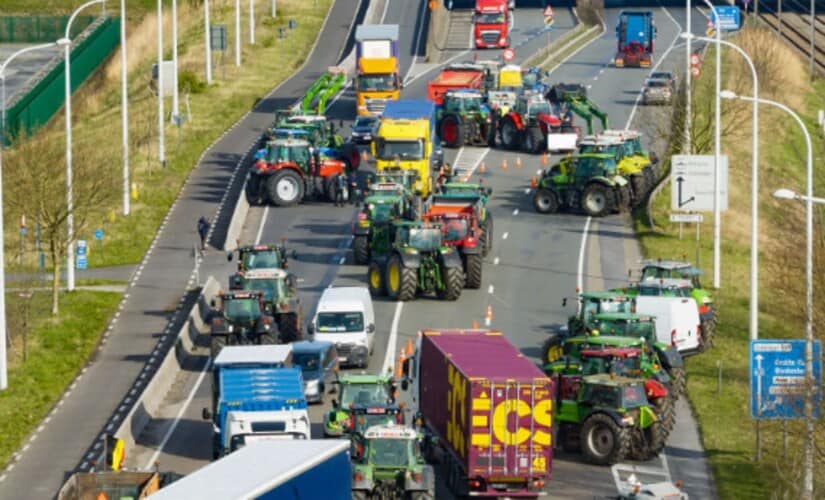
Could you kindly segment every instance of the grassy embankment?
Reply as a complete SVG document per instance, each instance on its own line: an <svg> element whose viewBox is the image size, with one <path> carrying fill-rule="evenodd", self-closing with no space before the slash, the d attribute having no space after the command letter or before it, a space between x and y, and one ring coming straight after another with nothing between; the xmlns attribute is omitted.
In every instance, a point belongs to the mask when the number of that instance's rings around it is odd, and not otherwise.
<svg viewBox="0 0 825 500"><path fill-rule="evenodd" d="M796 498L801 480L802 426L798 421L787 424L788 444L784 449L781 422L762 422L762 462L755 461L755 425L749 411L749 307L751 140L750 103L724 104L723 124L729 131L723 142L723 152L729 156L729 209L722 217L721 288L714 293L720 320L713 350L687 360L689 395L722 499L763 498ZM804 338L804 204L773 199L771 193L782 186L805 192L805 143L798 125L786 114L764 106L760 108L759 219L760 281L759 338ZM756 58L760 79L760 96L784 102L805 118L815 142L815 164L822 165L824 148L815 124L816 110L825 108L825 81L808 84L807 65L769 33L743 33L732 40ZM678 240L678 227L668 222L671 192L667 186L651 206L657 228L649 228L647 214L636 214L636 228L645 256L696 259L697 247L692 226L685 230L685 239ZM695 88L694 101L701 110L693 130L705 138L711 133L714 71L712 50L707 53L704 71ZM750 73L738 54L725 52L724 88L731 88L744 95L751 95ZM701 265L706 271L704 286L712 286L712 214L706 214L698 247ZM821 269L825 247L823 211L817 208L815 221L817 269ZM815 476L820 498L825 484L820 451ZM825 303L821 278L815 280L816 310ZM816 174L815 191L821 195L825 177L821 171ZM821 451L825 443L821 425L816 439ZM713 143L711 134L708 149L699 152L712 154ZM764 50L772 60L758 56ZM822 316L818 313L816 323L821 325ZM721 387L716 386L721 371Z"/></svg>

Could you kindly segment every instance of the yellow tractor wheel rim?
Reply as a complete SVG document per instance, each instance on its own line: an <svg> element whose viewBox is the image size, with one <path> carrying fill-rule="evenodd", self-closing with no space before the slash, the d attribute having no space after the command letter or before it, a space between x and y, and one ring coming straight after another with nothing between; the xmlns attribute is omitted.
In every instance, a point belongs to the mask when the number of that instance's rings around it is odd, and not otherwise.
<svg viewBox="0 0 825 500"><path fill-rule="evenodd" d="M400 287L400 270L398 264L394 262L388 267L388 274L387 278L390 289L394 291L398 290Z"/></svg>
<svg viewBox="0 0 825 500"><path fill-rule="evenodd" d="M562 355L562 350L561 346L556 345L551 347L550 348L547 353L547 362L554 362L559 359Z"/></svg>
<svg viewBox="0 0 825 500"><path fill-rule="evenodd" d="M381 279L379 269L375 268L370 269L370 273L369 277L371 286L376 290L380 287L380 283Z"/></svg>

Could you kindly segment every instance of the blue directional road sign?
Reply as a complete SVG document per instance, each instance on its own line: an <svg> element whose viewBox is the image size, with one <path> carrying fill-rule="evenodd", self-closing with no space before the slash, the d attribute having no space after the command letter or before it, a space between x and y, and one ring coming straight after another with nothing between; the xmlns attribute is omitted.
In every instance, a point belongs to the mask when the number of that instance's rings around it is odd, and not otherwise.
<svg viewBox="0 0 825 500"><path fill-rule="evenodd" d="M740 29L741 25L741 19L740 8L736 6L716 6L715 9L719 16L719 21L718 26L721 30L730 31L734 31ZM712 10L711 12L711 22L715 25L717 25L716 18Z"/></svg>
<svg viewBox="0 0 825 500"><path fill-rule="evenodd" d="M751 416L756 419L797 419L805 417L804 406L807 388L806 383L806 341L801 339L783 340L751 340L750 349L751 389ZM814 417L819 418L821 411L822 383L822 344L818 340L813 343L814 407Z"/></svg>
<svg viewBox="0 0 825 500"><path fill-rule="evenodd" d="M98 228L93 232L93 235L96 240L100 241L103 239L104 235L104 233L102 229Z"/></svg>
<svg viewBox="0 0 825 500"><path fill-rule="evenodd" d="M87 269L87 240L77 240L76 257L76 269Z"/></svg>

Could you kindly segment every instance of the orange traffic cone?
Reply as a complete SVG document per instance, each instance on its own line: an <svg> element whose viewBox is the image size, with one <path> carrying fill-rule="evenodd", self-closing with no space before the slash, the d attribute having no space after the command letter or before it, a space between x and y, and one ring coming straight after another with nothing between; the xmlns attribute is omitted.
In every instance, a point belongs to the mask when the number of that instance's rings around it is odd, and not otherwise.
<svg viewBox="0 0 825 500"><path fill-rule="evenodd" d="M541 160L541 164L546 166L548 163L548 157L547 152L543 152Z"/></svg>
<svg viewBox="0 0 825 500"><path fill-rule="evenodd" d="M482 174L486 173L486 166L484 161L482 161L479 167L479 173Z"/></svg>
<svg viewBox="0 0 825 500"><path fill-rule="evenodd" d="M515 163L516 168L521 168L522 166L522 161L520 157L520 155L518 155Z"/></svg>
<svg viewBox="0 0 825 500"><path fill-rule="evenodd" d="M501 168L504 169L508 169L507 161L506 158L502 160Z"/></svg>
<svg viewBox="0 0 825 500"><path fill-rule="evenodd" d="M413 344L411 339L408 339L408 341L406 345L406 355L408 356L412 356L414 349Z"/></svg>
<svg viewBox="0 0 825 500"><path fill-rule="evenodd" d="M368 155L366 150L362 150L361 157L362 161L364 161L364 162L368 161Z"/></svg>
<svg viewBox="0 0 825 500"><path fill-rule="evenodd" d="M477 320L473 320L472 324L472 328L473 330L477 330L478 328L478 324Z"/></svg>
<svg viewBox="0 0 825 500"><path fill-rule="evenodd" d="M403 375L403 367L405 360L404 351L402 350L399 356L395 371L395 376L400 379Z"/></svg>
<svg viewBox="0 0 825 500"><path fill-rule="evenodd" d="M533 176L531 179L531 188L537 188L538 184L536 176Z"/></svg>
<svg viewBox="0 0 825 500"><path fill-rule="evenodd" d="M493 318L492 306L488 304L485 316L485 325L489 327Z"/></svg>

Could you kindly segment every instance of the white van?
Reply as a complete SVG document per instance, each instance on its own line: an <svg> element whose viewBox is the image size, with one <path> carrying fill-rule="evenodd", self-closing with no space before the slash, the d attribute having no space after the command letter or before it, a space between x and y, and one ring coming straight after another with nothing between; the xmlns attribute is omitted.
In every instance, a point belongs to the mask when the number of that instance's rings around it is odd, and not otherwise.
<svg viewBox="0 0 825 500"><path fill-rule="evenodd" d="M336 347L340 364L366 368L374 348L375 320L373 305L368 287L330 287L325 289L318 303L314 317L308 327L308 334L312 340L332 342Z"/></svg>
<svg viewBox="0 0 825 500"><path fill-rule="evenodd" d="M701 323L696 302L693 298L682 297L650 296L640 295L635 298L636 304L636 312L640 314L655 316L656 332L658 341L674 346L684 356L699 353L701 344Z"/></svg>

